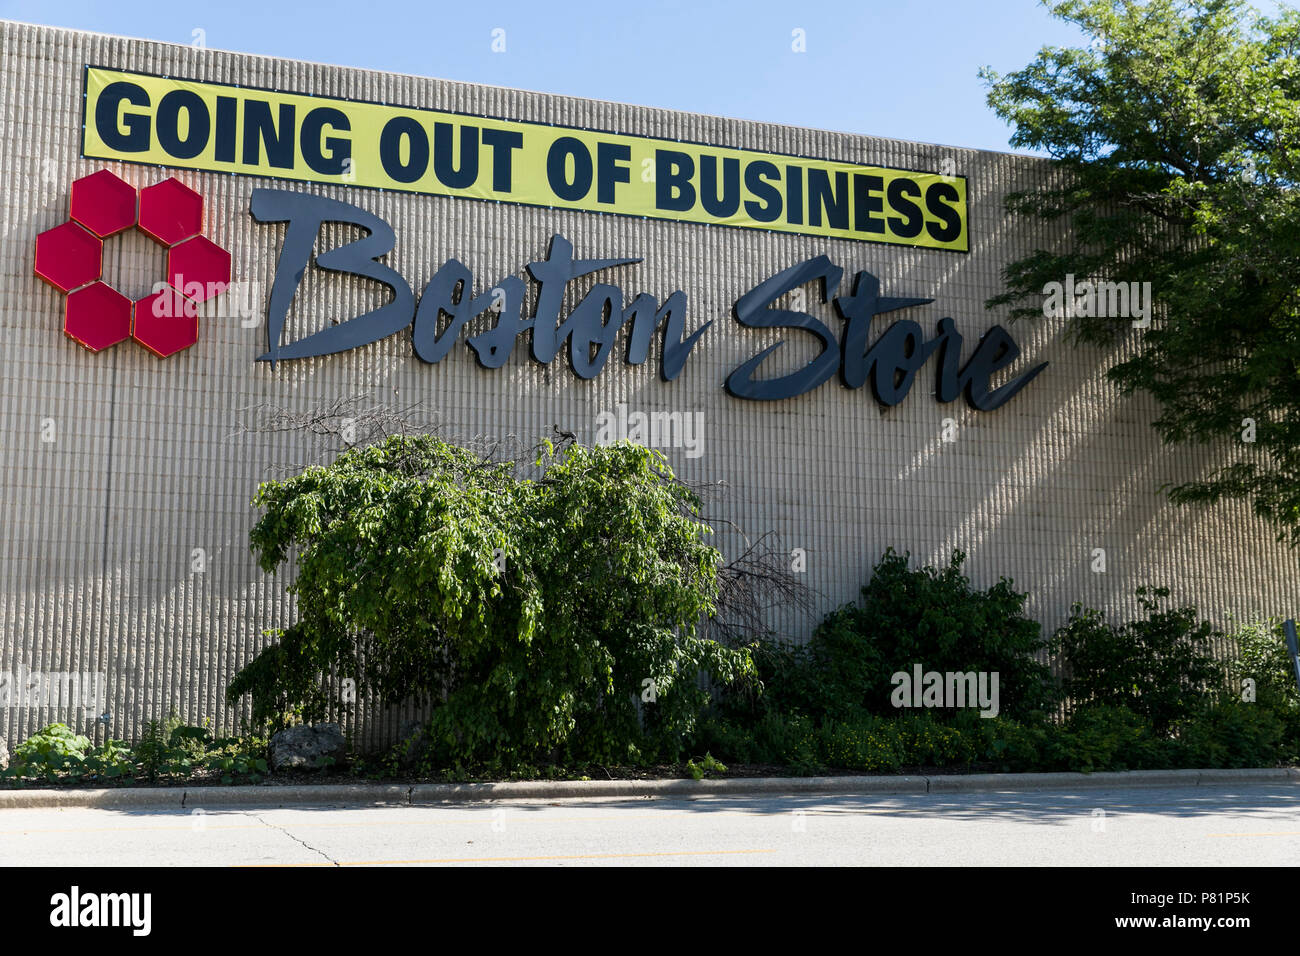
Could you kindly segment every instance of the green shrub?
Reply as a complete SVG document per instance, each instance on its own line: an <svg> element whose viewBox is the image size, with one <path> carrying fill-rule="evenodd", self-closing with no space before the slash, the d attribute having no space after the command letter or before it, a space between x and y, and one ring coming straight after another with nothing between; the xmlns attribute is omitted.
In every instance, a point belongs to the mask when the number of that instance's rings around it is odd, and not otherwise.
<svg viewBox="0 0 1300 956"><path fill-rule="evenodd" d="M797 773L811 773L822 765L818 730L810 718L798 714L788 715L770 711L749 722L715 715L702 722L695 743L696 749L706 749L728 762L787 766Z"/></svg>
<svg viewBox="0 0 1300 956"><path fill-rule="evenodd" d="M1039 625L1022 614L1026 595L1016 592L1008 578L981 592L960 572L965 554L955 550L946 568L910 568L907 555L896 554L891 547L876 566L858 605L846 605L829 614L813 635L807 654L806 670L801 668L799 655L794 655L788 671L793 679L784 697L798 702L807 713L844 720L866 713L888 715L896 713L891 703L892 675L922 665L925 671L998 672L1001 713L1022 717L1051 707L1053 696L1049 670L1032 656L1041 649Z"/></svg>
<svg viewBox="0 0 1300 956"><path fill-rule="evenodd" d="M696 496L675 478L661 454L629 443L554 451L547 442L534 478L522 478L513 464L496 462L428 436L390 438L375 446L345 452L332 465L260 486L255 503L266 509L250 535L264 571L274 571L296 551L298 621L238 674L227 690L231 704L250 694L255 722L275 726L293 715L314 721L335 706L328 677L355 679L358 692L379 703L423 702L432 706L425 761L437 768L511 768L560 760L607 762L624 759L629 744L671 760L681 754L710 695L698 680L701 670L724 686L748 679L754 671L748 650L724 647L697 634L698 622L714 610L720 554L708 544Z"/></svg>
<svg viewBox="0 0 1300 956"><path fill-rule="evenodd" d="M160 776L186 778L200 766L207 746L211 741L210 732L204 727L184 725L174 711L166 721L151 720L146 722L141 737L133 752L134 758L145 778L152 782Z"/></svg>
<svg viewBox="0 0 1300 956"><path fill-rule="evenodd" d="M1044 770L1065 770L1083 772L1135 770L1175 767L1177 763L1176 749L1171 738L1157 734L1148 718L1125 707L1094 703L1075 708L1064 726L1054 733L1044 753L1045 765L1038 768Z"/></svg>
<svg viewBox="0 0 1300 956"><path fill-rule="evenodd" d="M132 749L124 741L109 739L100 745L92 745L88 737L73 732L65 724L52 724L28 738L16 747L8 770L0 771L0 779L20 781L35 780L72 782L94 780L116 780L131 784L138 776L152 782L162 778L187 781L204 770L222 773L223 782L230 783L237 779L255 782L267 772L266 753L268 742L265 738L248 737L213 740L207 727L185 726L174 714L165 721L147 721L139 741Z"/></svg>
<svg viewBox="0 0 1300 956"><path fill-rule="evenodd" d="M129 778L135 775L135 764L129 748L122 741L107 739L103 745L93 745L87 736L76 733L63 723L53 723L33 734L15 748L8 770L0 772L0 779L44 781Z"/></svg>
<svg viewBox="0 0 1300 956"><path fill-rule="evenodd" d="M1285 721L1271 708L1225 695L1223 699L1195 717L1183 720L1176 726L1181 762L1188 767L1220 768L1266 767L1297 759L1297 752L1293 742L1288 745Z"/></svg>
<svg viewBox="0 0 1300 956"><path fill-rule="evenodd" d="M908 762L895 722L869 716L857 720L844 722L828 721L821 729L819 736L819 756L825 765L833 768L854 770L866 773L893 773Z"/></svg>
<svg viewBox="0 0 1300 956"><path fill-rule="evenodd" d="M736 720L751 723L770 713L791 714L820 712L817 702L819 695L808 646L786 641L760 641L752 648L752 656L756 679L727 688L717 704L721 712Z"/></svg>
<svg viewBox="0 0 1300 956"><path fill-rule="evenodd" d="M135 776L137 768L131 749L124 741L116 740L110 738L102 745L93 747L88 751L83 765L84 775L107 779L128 779Z"/></svg>
<svg viewBox="0 0 1300 956"><path fill-rule="evenodd" d="M85 770L85 763L88 753L92 748L90 738L73 732L66 724L54 723L33 734L16 746L12 754L7 775L18 778L37 778L53 780L65 775L80 777Z"/></svg>
<svg viewBox="0 0 1300 956"><path fill-rule="evenodd" d="M1213 640L1221 635L1210 623L1199 620L1195 607L1160 610L1160 602L1169 596L1168 588L1138 588L1137 595L1146 617L1116 626L1107 623L1103 613L1074 604L1068 622L1057 631L1051 643L1064 668L1063 690L1074 706L1095 705L1125 709L1148 720L1156 732L1164 733L1174 722L1202 711L1209 703L1216 684L1221 681L1222 668L1207 652Z"/></svg>
<svg viewBox="0 0 1300 956"><path fill-rule="evenodd" d="M693 779L698 780L702 779L710 772L724 773L728 770L725 764L713 757L711 753L707 753L698 763L693 759L688 759L685 765L687 772Z"/></svg>
<svg viewBox="0 0 1300 956"><path fill-rule="evenodd" d="M986 759L993 765L993 769L1003 772L1027 772L1050 769L1048 756L1057 726L1046 722L1023 723L999 716L981 722L980 729L984 737Z"/></svg>
<svg viewBox="0 0 1300 956"><path fill-rule="evenodd" d="M1286 647L1282 621L1278 619L1245 623L1237 628L1231 635L1237 647L1237 656L1232 663L1230 672L1235 681L1234 690L1240 692L1244 680L1248 678L1254 681L1257 701L1280 710L1300 709L1300 691L1297 687L1295 670Z"/></svg>
<svg viewBox="0 0 1300 956"><path fill-rule="evenodd" d="M802 773L813 773L827 768L885 774L913 768L967 769L977 764L1006 771L1041 770L1053 734L1048 724L1022 724L1006 717L943 720L928 712L887 717L864 714L850 720L827 720L817 726L805 715L764 714L751 727L729 720L712 719L705 724L699 740L728 761L784 765Z"/></svg>
<svg viewBox="0 0 1300 956"><path fill-rule="evenodd" d="M911 767L967 767L979 756L981 735L940 720L931 712L905 714L890 721L900 741L904 765Z"/></svg>
<svg viewBox="0 0 1300 956"><path fill-rule="evenodd" d="M221 774L221 782L227 784L242 780L255 784L268 772L267 755L269 741L264 737L246 736L234 738L221 738L213 740L204 747L200 755L195 758L196 764L200 762L204 768Z"/></svg>
<svg viewBox="0 0 1300 956"><path fill-rule="evenodd" d="M704 719L698 727L696 737L696 748L718 753L723 760L743 764L768 764L776 762L771 752L759 747L755 739L757 735L755 729L732 719L715 714Z"/></svg>
<svg viewBox="0 0 1300 956"><path fill-rule="evenodd" d="M816 728L812 720L804 715L797 714L786 717L772 713L760 721L756 728L756 737L760 745L773 755L773 762L786 765L799 774L808 774L816 771L822 763Z"/></svg>
<svg viewBox="0 0 1300 956"><path fill-rule="evenodd" d="M1169 733L1156 732L1147 718L1126 708L1092 703L1076 708L1063 725L1045 721L1021 722L1007 717L981 718L971 715L951 722L926 711L887 718L868 715L845 721L827 720L817 727L806 716L767 713L751 728L730 721L711 721L705 726L712 751L731 761L784 764L806 774L828 768L870 773L889 773L917 769L967 770L977 766L1004 772L1074 771L1085 772L1157 769L1268 766L1298 759L1297 748L1285 732L1285 722L1273 709L1229 698L1178 721Z"/></svg>

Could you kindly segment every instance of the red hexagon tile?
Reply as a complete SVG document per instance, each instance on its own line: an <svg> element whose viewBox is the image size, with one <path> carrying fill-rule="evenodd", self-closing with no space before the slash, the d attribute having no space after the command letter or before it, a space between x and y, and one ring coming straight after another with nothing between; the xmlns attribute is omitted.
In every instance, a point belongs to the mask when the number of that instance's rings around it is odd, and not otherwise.
<svg viewBox="0 0 1300 956"><path fill-rule="evenodd" d="M132 337L155 355L165 358L195 344L198 338L198 326L197 305L170 287L142 298L135 303L132 327Z"/></svg>
<svg viewBox="0 0 1300 956"><path fill-rule="evenodd" d="M128 229L136 223L136 189L108 170L104 169L72 182L70 207L71 217L100 237L106 237Z"/></svg>
<svg viewBox="0 0 1300 956"><path fill-rule="evenodd" d="M140 196L139 225L150 236L165 246L170 246L199 233L202 227L203 211L203 201L201 196L173 177L142 189Z"/></svg>
<svg viewBox="0 0 1300 956"><path fill-rule="evenodd" d="M176 289L195 302L204 302L224 292L231 279L231 257L230 253L203 236L196 236L168 249L167 263L168 282Z"/></svg>
<svg viewBox="0 0 1300 956"><path fill-rule="evenodd" d="M128 298L101 281L73 292L66 298L64 331L71 338L92 352L97 352L130 338L132 321L132 303Z"/></svg>
<svg viewBox="0 0 1300 956"><path fill-rule="evenodd" d="M41 234L36 239L34 274L66 293L64 328L67 335L91 351L100 351L131 337L159 357L167 357L195 344L198 337L198 305L225 292L231 279L231 254L200 234L203 218L203 197L173 177L147 187L137 194L133 187L106 169L74 181L70 201L72 219ZM136 226L168 249L166 275L171 286L133 303L102 280L103 238Z"/></svg>
<svg viewBox="0 0 1300 956"><path fill-rule="evenodd" d="M100 278L102 267L102 241L77 223L69 221L37 235L34 270L36 275L63 291L67 292Z"/></svg>

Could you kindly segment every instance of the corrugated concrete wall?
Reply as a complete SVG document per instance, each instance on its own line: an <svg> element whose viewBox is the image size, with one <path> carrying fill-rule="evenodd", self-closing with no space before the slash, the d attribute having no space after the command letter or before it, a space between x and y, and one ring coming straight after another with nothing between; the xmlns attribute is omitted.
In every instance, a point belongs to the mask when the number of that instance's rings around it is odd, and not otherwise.
<svg viewBox="0 0 1300 956"><path fill-rule="evenodd" d="M107 675L107 718L67 708L0 708L0 736L14 742L53 719L131 739L143 720L177 712L233 731L238 717L222 700L230 676L268 642L262 633L293 619L285 578L262 575L249 552L250 500L260 482L333 447L286 434L251 431L263 405L302 413L350 395L381 407L424 403L452 437L513 435L529 443L557 424L591 442L597 413L616 409L704 413L704 455L666 448L669 461L688 479L725 483L709 510L752 537L774 530L785 547L807 550L807 582L819 594L813 615L785 615L782 631L803 638L827 609L853 598L887 545L934 563L961 547L977 584L1008 576L1031 595L1028 611L1050 629L1077 599L1121 615L1133 613L1136 585L1161 582L1214 616L1294 612L1298 596L1293 561L1242 505L1174 509L1155 492L1160 485L1203 473L1220 452L1162 448L1150 427L1152 405L1120 397L1103 376L1114 355L1066 346L1058 322L1014 326L1024 366L1046 360L1051 366L1010 404L990 414L934 401L929 366L905 402L883 413L866 389L850 392L833 383L791 401L752 404L724 394L725 375L783 333L742 329L730 316L734 301L757 282L809 256L826 253L850 276L864 267L881 277L885 293L937 299L913 315L927 327L951 314L971 350L979 333L1006 317L983 309L1007 260L1060 238L1002 213L1002 196L1048 176L1046 164L1016 157L213 51L1 22L0 330L0 670L89 671ZM501 371L483 371L463 346L432 368L412 356L409 331L351 353L270 366L253 361L265 348L265 326L246 328L235 318L205 321L197 346L163 361L130 342L93 355L60 334L62 296L33 275L33 237L67 219L70 182L106 166L139 188L174 174L206 197L205 234L233 253L235 279L269 291L283 227L259 225L248 214L250 191L271 181L80 159L82 68L87 63L176 76L937 171L948 158L970 183L970 255L328 186L290 186L356 203L392 223L399 237L389 261L417 292L448 257L474 269L479 292L545 254L551 235L568 236L580 257L641 257L611 279L627 292L688 293L690 327L717 320L675 383L659 381L656 356L640 367L614 360L591 382L531 361L520 347ZM284 341L379 304L379 294L360 282L311 270L299 294ZM157 252L128 236L106 247L106 271L131 296L143 295L162 268ZM790 334L788 369L814 352ZM370 741L397 721L392 715L360 729ZM943 418L958 422L958 441L941 442ZM1095 548L1106 549L1107 573L1091 570ZM733 555L740 539L728 530L717 542Z"/></svg>

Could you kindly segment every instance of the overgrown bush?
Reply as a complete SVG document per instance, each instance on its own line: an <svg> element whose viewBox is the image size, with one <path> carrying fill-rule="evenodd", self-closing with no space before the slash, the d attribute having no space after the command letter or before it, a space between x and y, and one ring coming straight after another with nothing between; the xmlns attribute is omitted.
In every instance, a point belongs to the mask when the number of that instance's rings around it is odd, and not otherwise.
<svg viewBox="0 0 1300 956"><path fill-rule="evenodd" d="M1016 771L1055 769L1045 767L1054 733L1050 723L1023 724L1007 717L981 718L971 715L945 720L928 711L888 717L865 714L846 720L827 719L817 726L806 715L781 715L770 711L751 728L727 719L712 719L702 727L701 743L727 761L768 763L790 767L798 772L813 773L828 769L877 774L934 768L967 769L977 765L989 770Z"/></svg>
<svg viewBox="0 0 1300 956"><path fill-rule="evenodd" d="M1043 666L1017 667L1036 645L1036 626L1022 624L1022 600L1005 581L988 592L975 592L959 572L960 552L945 570L907 568L905 557L889 551L878 565L860 603L832 611L808 645L771 644L754 652L763 692L728 696L702 730L701 741L724 759L789 766L808 774L831 768L881 774L910 768L983 769L1006 771L1090 771L1198 767L1270 766L1300 758L1300 711L1279 621L1245 627L1235 634L1241 657L1227 669L1238 681L1225 689L1223 665L1208 654L1213 639L1222 636L1191 607L1161 609L1166 588L1139 589L1143 616L1120 626L1109 625L1102 614L1077 606L1051 643L1066 672L1059 689L1051 689ZM889 697L889 675L915 662L930 670L997 670L1028 692L1003 696L1017 714L984 719L971 709L900 711L881 705ZM1061 723L1042 708L1062 694L1070 696L1070 716ZM1242 702L1240 677L1256 680L1257 703Z"/></svg>
<svg viewBox="0 0 1300 956"><path fill-rule="evenodd" d="M1214 639L1223 636L1208 622L1200 620L1194 607L1161 609L1160 603L1170 595L1167 588L1143 588L1136 593L1146 616L1117 626L1107 622L1103 613L1074 604L1069 620L1054 635L1051 646L1064 668L1063 690L1074 706L1095 705L1126 709L1147 719L1158 734L1167 731L1174 722L1205 710L1222 679L1223 669L1208 652Z"/></svg>
<svg viewBox="0 0 1300 956"><path fill-rule="evenodd" d="M854 721L827 721L818 733L819 761L832 768L853 770L871 774L896 773L907 761L906 745L898 732L901 727L883 719L868 717Z"/></svg>
<svg viewBox="0 0 1300 956"><path fill-rule="evenodd" d="M1182 720L1176 728L1182 766L1225 768L1266 767L1296 760L1299 756L1295 734L1289 734L1287 723L1273 708L1261 703L1247 703L1225 694L1224 698L1193 718Z"/></svg>
<svg viewBox="0 0 1300 956"><path fill-rule="evenodd" d="M1281 711L1300 711L1300 691L1297 687L1295 670L1286 647L1282 620L1273 620L1246 622L1233 632L1232 637L1237 647L1237 653L1230 670L1235 682L1234 690L1242 691L1244 679L1254 680L1257 701Z"/></svg>
<svg viewBox="0 0 1300 956"><path fill-rule="evenodd" d="M268 740L256 736L214 739L206 726L187 725L173 712L166 721L148 721L132 753L139 774L152 783L160 778L184 780L201 771L220 773L223 782L230 783L238 779L254 783L269 771L266 756Z"/></svg>
<svg viewBox="0 0 1300 956"><path fill-rule="evenodd" d="M435 767L501 767L537 762L625 759L630 747L676 759L709 696L697 678L702 670L722 685L744 680L754 671L748 650L725 647L697 635L698 622L713 610L720 554L706 543L697 497L674 477L661 454L626 442L600 448L543 446L533 477L430 436L390 438L377 445L345 452L333 464L260 486L255 503L266 510L250 535L264 571L274 571L296 553L298 621L238 674L227 690L230 702L251 695L254 720L274 727L295 719L320 720L334 706L328 678L352 678L368 700L391 704L412 700L432 705L426 760Z"/></svg>
<svg viewBox="0 0 1300 956"><path fill-rule="evenodd" d="M133 750L142 774L152 782L160 776L189 776L202 754L203 745L208 742L209 736L205 728L186 727L174 713L165 721L150 720L146 722L140 740Z"/></svg>
<svg viewBox="0 0 1300 956"><path fill-rule="evenodd" d="M1039 625L1022 613L1026 595L1015 591L1011 581L1004 578L987 590L976 590L961 572L964 554L955 550L946 568L911 568L908 555L896 553L891 547L876 566L858 604L846 605L831 613L815 631L806 653L793 652L789 660L778 659L785 671L772 673L778 680L777 695L789 701L793 709L837 720L852 719L867 713L882 715L897 714L891 703L892 675L922 665L925 671L999 673L1000 712L1017 718L1050 708L1053 697L1048 668L1033 657L1041 649ZM788 675L789 683L779 686L781 674Z"/></svg>
<svg viewBox="0 0 1300 956"><path fill-rule="evenodd" d="M23 781L39 780L52 782L109 781L128 784L134 781L189 780L204 772L219 773L223 782L257 782L268 770L266 758L267 739L254 737L212 739L207 728L185 725L174 714L165 721L148 721L135 748L111 738L98 746L60 722L46 726L16 747L8 768L0 772L0 779Z"/></svg>
<svg viewBox="0 0 1300 956"><path fill-rule="evenodd" d="M725 761L770 763L808 774L831 770L848 770L864 773L892 773L923 770L960 771L974 769L1004 772L1076 771L1085 772L1188 768L1268 767L1300 759L1300 741L1288 732L1284 721L1274 709L1227 698L1175 723L1168 733L1156 733L1149 719L1124 707L1092 703L1076 708L1064 723L1043 719L1021 722L1008 717L982 718L967 714L955 720L941 720L931 712L908 713L894 717L863 715L851 720L827 720L817 726L807 716L766 713L752 728L725 718L713 718L702 727L701 744Z"/></svg>
<svg viewBox="0 0 1300 956"><path fill-rule="evenodd" d="M89 737L74 732L66 724L54 723L33 734L16 746L12 754L7 774L13 777L31 777L55 780L63 774L81 775L88 755L93 750Z"/></svg>
<svg viewBox="0 0 1300 956"><path fill-rule="evenodd" d="M1045 764L1041 769L1089 772L1106 770L1113 771L1167 768L1178 765L1175 744L1169 737L1157 735L1148 717L1121 706L1093 703L1074 708L1065 724L1050 735L1049 744L1042 756Z"/></svg>

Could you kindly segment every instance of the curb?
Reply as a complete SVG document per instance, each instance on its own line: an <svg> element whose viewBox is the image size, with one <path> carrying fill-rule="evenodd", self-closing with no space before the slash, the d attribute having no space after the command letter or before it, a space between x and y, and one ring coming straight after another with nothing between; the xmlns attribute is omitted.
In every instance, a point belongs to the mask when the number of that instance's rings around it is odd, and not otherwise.
<svg viewBox="0 0 1300 956"><path fill-rule="evenodd" d="M482 801L519 800L668 798L765 794L796 795L825 794L851 795L1088 790L1128 787L1187 787L1300 782L1300 768L1267 769L1140 771L1133 772L987 774L924 776L843 776L839 777L565 781L531 781L453 784L328 784L293 786L253 785L227 787L72 790L0 790L0 809L81 808L179 808L246 806L403 805L414 806Z"/></svg>

